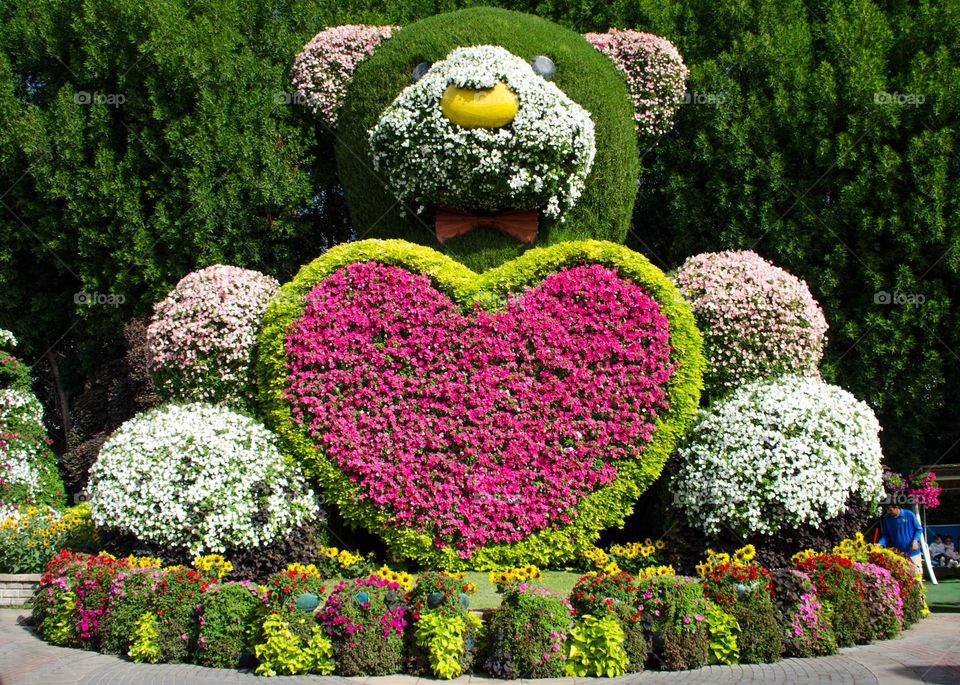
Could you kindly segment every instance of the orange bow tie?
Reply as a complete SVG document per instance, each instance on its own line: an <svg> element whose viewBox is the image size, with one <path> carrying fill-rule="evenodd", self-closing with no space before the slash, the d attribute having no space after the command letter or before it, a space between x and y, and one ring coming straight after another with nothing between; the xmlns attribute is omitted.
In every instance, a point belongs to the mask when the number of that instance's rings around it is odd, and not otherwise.
<svg viewBox="0 0 960 685"><path fill-rule="evenodd" d="M436 208L436 237L442 242L467 233L477 227L486 227L493 228L525 244L533 243L536 238L538 230L538 214L536 210L509 210L492 215L476 215L448 208Z"/></svg>

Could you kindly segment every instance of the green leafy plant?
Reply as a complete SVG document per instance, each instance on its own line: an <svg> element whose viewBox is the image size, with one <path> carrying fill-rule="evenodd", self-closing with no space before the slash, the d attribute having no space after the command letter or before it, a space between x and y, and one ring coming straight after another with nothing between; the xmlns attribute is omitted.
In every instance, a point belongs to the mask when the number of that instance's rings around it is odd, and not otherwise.
<svg viewBox="0 0 960 685"><path fill-rule="evenodd" d="M466 628L466 623L462 617L455 615L447 616L439 611L429 611L420 616L415 625L415 638L417 645L426 649L433 674L440 679L450 679L459 676L462 672L460 657L464 650L464 635Z"/></svg>
<svg viewBox="0 0 960 685"><path fill-rule="evenodd" d="M624 633L624 648L629 659L628 672L635 672L643 670L649 652L648 639L642 619L642 613L637 610L640 600L639 589L633 576L626 572L611 574L590 572L580 578L574 586L569 596L569 600L578 617L589 614L601 616L610 611L616 616Z"/></svg>
<svg viewBox="0 0 960 685"><path fill-rule="evenodd" d="M44 638L49 642L55 645L65 646L73 643L74 637L72 613L76 607L76 596L72 591L62 592L54 608L50 611L42 625Z"/></svg>
<svg viewBox="0 0 960 685"><path fill-rule="evenodd" d="M319 626L313 625L309 639L302 646L300 636L292 631L288 622L279 614L270 614L264 620L262 626L264 641L255 647L255 654L259 662L255 673L262 676L293 675L305 673L330 674L334 669L332 644Z"/></svg>
<svg viewBox="0 0 960 685"><path fill-rule="evenodd" d="M143 663L159 663L162 657L159 645L159 636L157 616L154 612L146 612L135 622L134 631L128 654L133 661Z"/></svg>
<svg viewBox="0 0 960 685"><path fill-rule="evenodd" d="M467 610L475 586L456 576L443 572L426 570L417 574L416 585L407 593L406 602L412 620L416 626L420 625L419 619L429 614L440 614L447 621L457 617L463 624L464 628L458 654L460 672L467 672L472 668L479 641L479 634L482 623L479 618ZM432 672L437 675L433 662L434 658L431 647L424 645L418 640L419 628L409 633L406 654L406 670L411 673L424 674Z"/></svg>
<svg viewBox="0 0 960 685"><path fill-rule="evenodd" d="M629 659L622 644L626 636L613 612L607 612L601 619L589 614L583 615L570 631L567 646L567 658L565 669L567 675L577 677L615 677L625 673L629 664Z"/></svg>
<svg viewBox="0 0 960 685"><path fill-rule="evenodd" d="M740 627L736 618L731 614L724 611L718 606L711 603L706 615L710 642L710 664L730 665L739 663L740 657L740 651L738 645L737 635L740 631Z"/></svg>

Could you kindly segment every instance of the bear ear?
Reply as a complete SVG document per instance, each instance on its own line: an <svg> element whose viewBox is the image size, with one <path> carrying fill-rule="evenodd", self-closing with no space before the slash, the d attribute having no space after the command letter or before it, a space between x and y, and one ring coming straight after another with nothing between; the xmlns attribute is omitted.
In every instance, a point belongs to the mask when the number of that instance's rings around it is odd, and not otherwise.
<svg viewBox="0 0 960 685"><path fill-rule="evenodd" d="M684 99L688 70L677 48L667 39L648 33L613 28L603 33L585 33L584 38L600 51L607 55L625 75L629 93L634 105L638 135L651 141L672 129L674 117Z"/></svg>
<svg viewBox="0 0 960 685"><path fill-rule="evenodd" d="M337 115L347 92L348 86L359 63L398 28L394 26L342 25L321 30L295 58L290 75L295 88L296 100L303 103L330 126L336 123Z"/></svg>

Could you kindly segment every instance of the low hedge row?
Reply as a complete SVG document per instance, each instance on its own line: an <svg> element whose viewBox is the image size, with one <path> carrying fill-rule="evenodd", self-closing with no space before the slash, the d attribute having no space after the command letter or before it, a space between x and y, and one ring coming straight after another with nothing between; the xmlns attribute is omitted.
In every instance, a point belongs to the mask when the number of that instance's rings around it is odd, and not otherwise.
<svg viewBox="0 0 960 685"><path fill-rule="evenodd" d="M372 574L349 580L325 580L314 565L291 564L262 583L230 579L231 565L216 555L198 558L192 566L162 567L159 559L61 552L48 565L33 603L33 617L43 638L55 644L126 655L138 662L191 662L214 667L255 667L260 675L314 673L353 676L405 672L447 679L477 670L504 679L555 677L612 677L649 668L661 670L695 669L710 664L767 663L782 657L831 654L840 646L892 637L926 610L904 561L892 554L863 549L873 562L853 561L847 550L799 555L796 568L770 572L751 561L752 553L714 554L700 567L701 578L671 575L668 566L638 577L625 572L584 574L566 598L536 584L540 572L530 565L493 574L503 602L485 622L468 609L476 588L459 574L425 571L418 578L384 567Z"/></svg>

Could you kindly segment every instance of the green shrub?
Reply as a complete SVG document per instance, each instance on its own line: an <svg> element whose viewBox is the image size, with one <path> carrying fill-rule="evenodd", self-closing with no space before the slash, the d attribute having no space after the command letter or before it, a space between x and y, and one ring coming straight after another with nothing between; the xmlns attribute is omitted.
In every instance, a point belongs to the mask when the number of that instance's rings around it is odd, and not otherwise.
<svg viewBox="0 0 960 685"><path fill-rule="evenodd" d="M483 667L486 672L495 677L508 679L527 678L554 678L564 675L563 643L566 639L572 622L571 609L564 599L542 588L521 584L509 586L503 594L503 601L490 620L487 632L488 640Z"/></svg>
<svg viewBox="0 0 960 685"><path fill-rule="evenodd" d="M456 652L459 672L468 673L472 669L479 640L480 621L467 610L470 598L468 588L463 580L447 574L428 570L418 573L416 583L406 597L406 603L416 628L408 637L406 663L408 672L416 674L431 674L441 677L437 670L438 655L434 653L435 646L445 652L449 651L450 647L445 634L449 626L433 624L438 619L428 619L425 635L431 635L438 630L444 634L438 643L424 643L421 639L421 618L431 614L439 614L448 619L458 619L462 624L461 635ZM444 666L445 672L450 672L449 667Z"/></svg>
<svg viewBox="0 0 960 685"><path fill-rule="evenodd" d="M384 675L399 672L402 665L404 646L404 635L408 618L403 602L403 594L398 584L376 576L339 582L315 616L332 641L337 674L347 676L370 675Z"/></svg>
<svg viewBox="0 0 960 685"><path fill-rule="evenodd" d="M269 424L283 437L285 444L306 474L318 480L345 520L380 534L394 555L438 568L462 568L465 563L451 547L437 548L430 533L392 525L388 516L369 502L358 499L353 483L317 449L307 427L297 424L284 397L287 374L284 342L288 325L302 313L304 295L325 278L347 264L375 261L382 264L395 265L429 276L435 286L462 305L477 301L489 306L565 267L585 263L597 263L617 269L619 275L646 288L670 323L671 360L679 366L667 384L669 410L658 415L654 434L636 460L619 462L617 480L591 493L579 502L570 523L539 531L514 544L493 544L477 551L470 560L471 567L481 569L528 562L542 566L571 557L596 538L601 529L622 524L638 496L659 476L663 465L698 406L703 367L702 342L688 306L668 279L642 255L614 244L595 241L572 242L529 251L512 262L479 275L438 252L403 241L368 240L339 246L302 268L270 304L259 336L257 369L261 404Z"/></svg>
<svg viewBox="0 0 960 685"><path fill-rule="evenodd" d="M709 637L706 628L699 626L694 630L685 631L670 627L665 627L660 637L654 634L654 664L661 670L669 671L698 669L709 664Z"/></svg>
<svg viewBox="0 0 960 685"><path fill-rule="evenodd" d="M580 617L569 633L565 671L568 676L579 677L614 677L622 675L626 672L630 660L623 646L625 635L618 619L613 613L608 611L600 618L587 614Z"/></svg>
<svg viewBox="0 0 960 685"><path fill-rule="evenodd" d="M248 582L218 584L207 589L200 598L198 613L198 635L195 654L197 663L204 666L224 668L236 668L246 664L251 656L247 650L248 633L264 606L265 600L256 586Z"/></svg>
<svg viewBox="0 0 960 685"><path fill-rule="evenodd" d="M653 665L661 670L683 670L701 668L709 663L709 639L706 622L707 602L703 595L703 585L695 578L671 576L658 576L640 581L639 586L640 609L645 627L652 636L653 649L650 660Z"/></svg>
<svg viewBox="0 0 960 685"><path fill-rule="evenodd" d="M135 627L143 615L152 610L155 593L154 587L161 573L155 568L123 570L113 582L111 592L113 596L108 609L102 618L100 627L101 637L100 649L102 653L121 655L127 655L131 645L131 640L135 633Z"/></svg>
<svg viewBox="0 0 960 685"><path fill-rule="evenodd" d="M832 606L832 625L836 635L837 646L847 647L870 642L872 632L869 609L864 598L865 589L859 574L854 568L850 560L831 554L822 554L796 562L797 567L808 574L817 589L819 600Z"/></svg>
<svg viewBox="0 0 960 685"><path fill-rule="evenodd" d="M565 213L564 221L542 220L537 245L589 238L622 242L629 227L639 167L632 109L623 78L611 61L574 32L533 16L499 9L479 8L432 16L403 27L359 64L338 119L337 163L357 233L362 236L403 239L436 247L431 216L416 217L409 209L405 215L374 169L367 135L385 109L410 82L412 69L422 61L440 62L455 47L488 44L501 46L527 61L539 55L548 55L558 67L552 82L591 114L596 128L596 158L584 192L573 209ZM450 240L444 250L478 272L501 264L523 252L524 246L492 229L477 229L462 237Z"/></svg>
<svg viewBox="0 0 960 685"><path fill-rule="evenodd" d="M735 602L729 610L740 627L740 633L737 639L740 653L740 663L751 664L773 663L780 660L783 653L782 628L777 619L776 609L768 592L756 597L749 596Z"/></svg>

